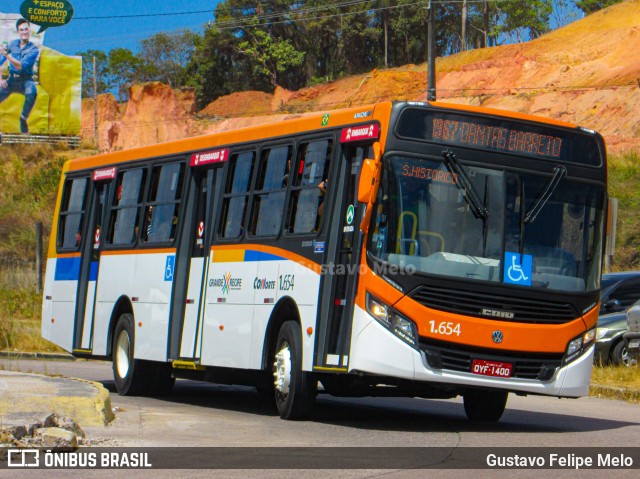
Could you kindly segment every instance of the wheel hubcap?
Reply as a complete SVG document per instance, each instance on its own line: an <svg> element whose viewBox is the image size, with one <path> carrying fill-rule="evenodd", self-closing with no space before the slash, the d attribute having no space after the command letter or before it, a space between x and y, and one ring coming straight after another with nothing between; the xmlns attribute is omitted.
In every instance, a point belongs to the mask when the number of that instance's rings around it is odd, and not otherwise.
<svg viewBox="0 0 640 479"><path fill-rule="evenodd" d="M628 367L634 366L638 363L636 359L629 356L627 348L626 347L622 349L621 358L623 364Z"/></svg>
<svg viewBox="0 0 640 479"><path fill-rule="evenodd" d="M130 349L130 344L129 337L126 331L121 331L117 341L116 348L116 367L118 374L121 378L125 378L128 373L130 365L129 357Z"/></svg>
<svg viewBox="0 0 640 479"><path fill-rule="evenodd" d="M291 351L287 342L283 343L279 352L275 355L274 370L274 383L276 391L277 391L284 396L288 395L290 386L291 376Z"/></svg>

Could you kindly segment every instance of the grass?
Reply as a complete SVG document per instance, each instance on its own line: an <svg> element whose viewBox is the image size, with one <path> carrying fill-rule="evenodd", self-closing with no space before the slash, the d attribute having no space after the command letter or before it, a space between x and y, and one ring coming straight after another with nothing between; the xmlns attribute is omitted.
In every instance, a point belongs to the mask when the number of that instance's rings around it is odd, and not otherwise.
<svg viewBox="0 0 640 479"><path fill-rule="evenodd" d="M591 379L591 395L624 400L636 403L640 403L640 366L627 367L623 366L594 366Z"/></svg>
<svg viewBox="0 0 640 479"><path fill-rule="evenodd" d="M42 295L28 289L2 288L0 292L0 350L9 351L38 352L63 352L60 348L41 337L41 325L40 321L41 313Z"/></svg>
<svg viewBox="0 0 640 479"><path fill-rule="evenodd" d="M640 213L640 163L640 152L633 152L620 156L611 158L609 172L609 196L618 199L618 225L616 252L613 263L613 269L619 271L640 269Z"/></svg>

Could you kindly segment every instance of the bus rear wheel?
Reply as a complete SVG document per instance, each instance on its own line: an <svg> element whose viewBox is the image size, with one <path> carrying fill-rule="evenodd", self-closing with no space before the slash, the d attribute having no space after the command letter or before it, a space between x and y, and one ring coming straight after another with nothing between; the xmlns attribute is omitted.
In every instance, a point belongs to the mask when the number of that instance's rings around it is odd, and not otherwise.
<svg viewBox="0 0 640 479"><path fill-rule="evenodd" d="M302 337L300 325L294 321L287 321L280 327L273 360L274 393L277 408L281 418L289 420L304 420L310 416L314 405L317 392L317 383L314 379L313 375L302 370Z"/></svg>
<svg viewBox="0 0 640 479"><path fill-rule="evenodd" d="M143 393L148 383L148 378L144 374L142 362L134 358L135 335L133 317L131 313L125 313L120 316L115 328L112 352L112 364L116 389L120 395L138 395Z"/></svg>
<svg viewBox="0 0 640 479"><path fill-rule="evenodd" d="M115 328L112 352L112 364L116 389L120 395L136 395L159 396L169 395L176 381L172 376L171 365L167 363L134 359L135 334L134 323L132 314L127 313L120 316Z"/></svg>
<svg viewBox="0 0 640 479"><path fill-rule="evenodd" d="M470 420L477 421L497 422L503 414L506 407L508 392L504 391L469 390L463 395L465 413Z"/></svg>

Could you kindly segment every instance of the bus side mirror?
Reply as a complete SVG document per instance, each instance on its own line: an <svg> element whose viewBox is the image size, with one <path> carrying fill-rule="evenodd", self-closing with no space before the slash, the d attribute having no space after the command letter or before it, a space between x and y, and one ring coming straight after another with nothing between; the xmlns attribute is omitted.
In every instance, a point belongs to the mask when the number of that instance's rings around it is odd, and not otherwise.
<svg viewBox="0 0 640 479"><path fill-rule="evenodd" d="M366 204L370 206L375 200L379 186L380 172L380 160L381 156L380 151L380 144L377 142L373 144L374 155L374 159L365 159L362 167L358 189L358 201Z"/></svg>
<svg viewBox="0 0 640 479"><path fill-rule="evenodd" d="M379 186L381 167L381 145L377 142L373 144L374 155L374 159L365 159L362 168L360 175L360 179L358 187L358 201L366 204L366 210L360 226L361 231L366 234L368 230L373 204L377 196Z"/></svg>

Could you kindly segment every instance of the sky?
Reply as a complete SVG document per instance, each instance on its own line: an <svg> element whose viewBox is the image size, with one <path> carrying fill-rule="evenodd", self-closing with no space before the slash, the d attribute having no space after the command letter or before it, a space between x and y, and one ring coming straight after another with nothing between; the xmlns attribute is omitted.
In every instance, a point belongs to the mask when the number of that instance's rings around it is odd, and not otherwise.
<svg viewBox="0 0 640 479"><path fill-rule="evenodd" d="M70 55L91 49L109 51L113 48L127 48L135 52L138 48L141 40L160 32L169 32L184 28L201 33L205 24L214 19L213 11L219 0L69 0L74 8L73 19L66 25L47 29L44 38L44 45L65 54ZM19 15L20 7L24 0L0 0L0 13ZM112 18L124 15L151 15L142 17ZM188 14L177 14L183 12L201 12ZM82 18L84 17L102 17L100 18Z"/></svg>
<svg viewBox="0 0 640 479"><path fill-rule="evenodd" d="M108 52L114 48L127 48L137 53L140 41L160 32L172 32L184 28L200 33L207 22L214 20L213 12L219 0L68 0L74 6L74 15L71 21L63 26L50 28L45 32L44 45L67 55L71 55L91 49ZM24 0L0 0L0 13L19 15L20 7ZM569 10L574 16L572 20L581 17L572 5ZM552 16L552 28L558 27Z"/></svg>

